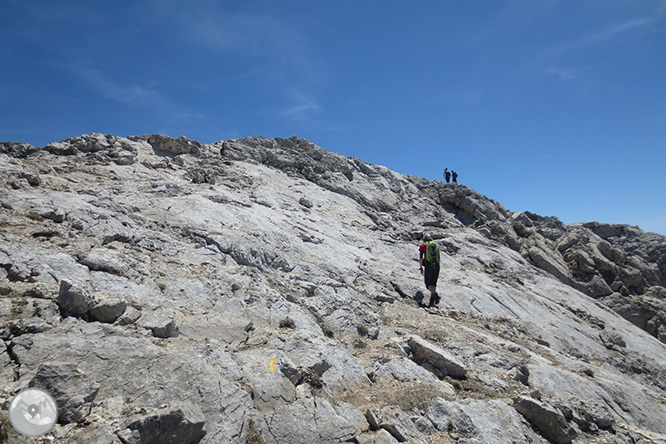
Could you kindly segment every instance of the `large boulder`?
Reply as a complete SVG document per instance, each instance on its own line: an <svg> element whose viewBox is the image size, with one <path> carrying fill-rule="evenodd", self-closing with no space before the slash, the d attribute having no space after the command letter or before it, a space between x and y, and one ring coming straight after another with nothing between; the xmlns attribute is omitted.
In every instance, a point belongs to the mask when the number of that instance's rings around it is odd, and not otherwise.
<svg viewBox="0 0 666 444"><path fill-rule="evenodd" d="M515 400L514 407L533 424L540 431L554 442L558 444L568 444L579 435L574 428L570 426L563 414L560 410L543 402L525 395L521 395Z"/></svg>
<svg viewBox="0 0 666 444"><path fill-rule="evenodd" d="M417 363L426 364L436 372L439 377L449 376L456 378L461 378L465 377L467 370L463 364L451 354L443 349L427 341L420 337L415 335L408 340L408 344L411 350L414 359Z"/></svg>

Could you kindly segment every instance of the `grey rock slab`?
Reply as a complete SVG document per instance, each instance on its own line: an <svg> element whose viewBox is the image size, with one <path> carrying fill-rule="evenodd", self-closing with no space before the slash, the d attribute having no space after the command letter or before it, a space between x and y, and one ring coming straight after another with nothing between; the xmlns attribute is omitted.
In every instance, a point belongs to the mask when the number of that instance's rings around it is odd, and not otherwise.
<svg viewBox="0 0 666 444"><path fill-rule="evenodd" d="M365 415L368 422L373 429L381 429L385 430L399 442L406 442L412 439L419 438L421 434L409 415L395 407L384 407L382 408L372 408L367 410Z"/></svg>
<svg viewBox="0 0 666 444"><path fill-rule="evenodd" d="M548 251L544 248L532 247L528 253L530 260L538 267L551 274L559 279L566 281L569 279L569 271L564 261L558 251Z"/></svg>
<svg viewBox="0 0 666 444"><path fill-rule="evenodd" d="M53 396L58 406L58 420L62 423L81 423L90 414L93 402L99 389L99 385L90 376L83 373L74 363L48 362L40 365L35 375L30 382L28 386L42 388Z"/></svg>
<svg viewBox="0 0 666 444"><path fill-rule="evenodd" d="M382 429L376 432L365 434L357 436L357 440L358 444L398 444L399 442L396 438L391 435L388 431Z"/></svg>
<svg viewBox="0 0 666 444"><path fill-rule="evenodd" d="M128 429L137 431L141 444L198 444L202 440L206 433L204 429L205 419L200 407L196 404L188 402L164 407L147 413L141 417L132 421L127 425Z"/></svg>
<svg viewBox="0 0 666 444"><path fill-rule="evenodd" d="M2 142L0 145L0 153L19 158L25 158L32 154L37 153L39 149L27 143L15 142Z"/></svg>
<svg viewBox="0 0 666 444"><path fill-rule="evenodd" d="M166 301L158 286L152 280L147 279L140 283L123 276L119 276L103 272L90 272L85 283L90 289L93 296L97 293L108 295L113 295L117 298L127 302L129 304L140 308L147 311L175 307L171 301Z"/></svg>
<svg viewBox="0 0 666 444"><path fill-rule="evenodd" d="M130 325L135 324L139 320L142 315L142 311L133 306L127 305L125 309L121 316L116 320L116 324L122 326Z"/></svg>
<svg viewBox="0 0 666 444"><path fill-rule="evenodd" d="M455 396L455 389L448 383L441 380L427 370L410 359L405 357L395 358L384 364L380 363L376 364L373 370L373 381L382 383L394 380L403 382L408 381L419 381L433 386L440 392L441 396Z"/></svg>
<svg viewBox="0 0 666 444"><path fill-rule="evenodd" d="M150 331L152 335L158 338L172 338L177 337L180 333L178 325L174 315L169 313L165 310L154 310L152 311L144 310L141 317L137 321L135 324Z"/></svg>
<svg viewBox="0 0 666 444"><path fill-rule="evenodd" d="M66 278L73 281L84 281L88 275L87 268L77 263L73 256L44 248L38 245L27 243L20 238L8 234L3 236L3 241L0 245L0 265L6 268L10 277L15 280L31 282L38 282L57 287L61 279Z"/></svg>
<svg viewBox="0 0 666 444"><path fill-rule="evenodd" d="M437 370L443 376L449 375L453 377L460 378L465 376L467 372L465 366L461 363L451 354L440 347L425 340L415 335L409 338L408 343L414 358L418 362L424 362L429 364Z"/></svg>
<svg viewBox="0 0 666 444"><path fill-rule="evenodd" d="M19 299L15 299L10 311L12 315L7 317L8 334L10 333L15 336L17 336L28 333L41 333L45 332L59 324L61 319L58 306L54 301L46 299L28 298L23 297Z"/></svg>
<svg viewBox="0 0 666 444"><path fill-rule="evenodd" d="M491 443L498 442L511 442L521 444L529 444L543 442L536 433L532 431L526 420L512 407L502 400L465 400L461 402L447 401L440 398L428 410L427 417L439 431L448 433L459 438L468 437L473 440L469 442Z"/></svg>
<svg viewBox="0 0 666 444"><path fill-rule="evenodd" d="M129 267L129 264L125 261L123 257L119 252L105 248L94 248L83 257L80 263L86 266L91 270L96 271L103 271L109 273L121 275L126 274Z"/></svg>
<svg viewBox="0 0 666 444"><path fill-rule="evenodd" d="M293 340L285 344L283 350L295 365L315 369L322 369L320 376L325 389L334 396L359 390L371 383L363 369L355 358L346 349L325 344L318 340L308 343L303 341Z"/></svg>
<svg viewBox="0 0 666 444"><path fill-rule="evenodd" d="M86 444L93 443L116 444L134 444L134 442L140 443L138 436L136 437L137 441L133 441L121 440L119 435L103 427L90 426L84 429L74 431L66 436L66 442L73 444ZM122 435L124 440L126 435Z"/></svg>
<svg viewBox="0 0 666 444"><path fill-rule="evenodd" d="M95 296L95 301L91 304L90 313L93 319L101 322L112 323L119 319L125 312L127 305L125 301L115 296L101 293L97 293Z"/></svg>
<svg viewBox="0 0 666 444"><path fill-rule="evenodd" d="M334 408L327 400L317 397L312 397L292 403L280 409L269 417L267 421L270 436L278 443L307 444L313 443L330 444L337 444L351 440L357 433L356 427L345 419L337 414Z"/></svg>
<svg viewBox="0 0 666 444"><path fill-rule="evenodd" d="M514 407L534 425L538 430L557 444L568 444L578 436L577 432L568 422L560 410L546 403L524 395L518 397L514 403Z"/></svg>
<svg viewBox="0 0 666 444"><path fill-rule="evenodd" d="M157 283L161 290L164 297L172 301L178 306L178 301L187 301L187 304L195 304L200 307L207 307L212 306L211 300L212 298L211 290L200 280L188 279L184 279L177 277L168 277L158 281Z"/></svg>
<svg viewBox="0 0 666 444"><path fill-rule="evenodd" d="M245 377L252 389L256 406L261 411L274 411L282 407L290 405L296 400L296 391L295 386L285 375L281 370L285 366L293 367L286 356L277 350L264 349L256 351L252 350L236 354L234 358L240 365L244 372Z"/></svg>
<svg viewBox="0 0 666 444"><path fill-rule="evenodd" d="M651 389L646 384L628 378L612 368L597 368L594 373L594 379L577 374L573 372L545 365L528 365L530 387L537 390L549 398L570 399L578 399L590 406L596 417L604 417L614 421L623 423L661 433L666 433L664 423L658 419L666 416L666 408L658 401L659 393L656 389ZM583 411L588 408L584 404Z"/></svg>
<svg viewBox="0 0 666 444"><path fill-rule="evenodd" d="M201 442L234 442L241 434L244 418L252 403L249 393L239 388L233 381L237 379L237 371L229 366L229 357L222 359L223 353L196 349L184 342L168 347L152 343L151 337L134 337L123 329L100 323L89 323L69 318L54 329L50 335L24 335L13 340L13 350L20 364L20 381L30 382L42 363L54 362L76 363L81 373L99 386L92 413L108 420L117 420L118 416L107 411L115 400L114 412L130 412L144 409L151 412L165 405L175 406L186 399L197 399L205 418L206 437Z"/></svg>
<svg viewBox="0 0 666 444"><path fill-rule="evenodd" d="M621 349L626 348L626 342L618 332L607 329L600 332L599 337L605 346L610 349Z"/></svg>
<svg viewBox="0 0 666 444"><path fill-rule="evenodd" d="M248 325L250 321L246 318L231 316L222 316L215 313L207 313L181 317L177 326L179 334L194 340L210 340L212 339L237 347L244 343L248 340L249 334L245 329Z"/></svg>
<svg viewBox="0 0 666 444"><path fill-rule="evenodd" d="M186 137L182 136L175 139L164 135L152 135L150 136L144 136L143 140L144 140L154 149L157 154L161 152L178 155L183 154L197 154L204 148L200 142L191 140Z"/></svg>
<svg viewBox="0 0 666 444"><path fill-rule="evenodd" d="M369 430L369 425L364 414L352 405L344 402L341 402L336 405L334 405L334 409L339 416L343 418L356 429L356 435Z"/></svg>

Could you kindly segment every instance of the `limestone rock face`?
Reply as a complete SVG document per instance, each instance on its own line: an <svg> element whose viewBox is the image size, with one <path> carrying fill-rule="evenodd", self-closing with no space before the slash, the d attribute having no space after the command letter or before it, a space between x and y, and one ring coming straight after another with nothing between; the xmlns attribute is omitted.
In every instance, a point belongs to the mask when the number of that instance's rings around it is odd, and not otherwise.
<svg viewBox="0 0 666 444"><path fill-rule="evenodd" d="M499 204L461 185L453 186L439 185L438 200L464 225L476 228L478 232L518 252L535 266L545 271L562 282L602 302L633 323L664 342L666 338L666 237L653 233L644 233L637 227L622 225L602 224L594 222L566 226L554 217L544 217L528 212L510 213Z"/></svg>
<svg viewBox="0 0 666 444"><path fill-rule="evenodd" d="M545 443L664 442L666 434L666 309L666 243L664 237L631 227L593 223L565 225L555 218L512 212L468 187L401 175L386 168L339 155L296 137L231 139L210 144L160 135L130 137L90 134L39 147L17 142L0 143L0 405L6 407L19 390L32 386L50 391L62 412L48 442L293 444L330 443ZM439 309L422 306L424 287L417 265L421 232L432 232L442 251ZM14 432L9 442L29 442Z"/></svg>

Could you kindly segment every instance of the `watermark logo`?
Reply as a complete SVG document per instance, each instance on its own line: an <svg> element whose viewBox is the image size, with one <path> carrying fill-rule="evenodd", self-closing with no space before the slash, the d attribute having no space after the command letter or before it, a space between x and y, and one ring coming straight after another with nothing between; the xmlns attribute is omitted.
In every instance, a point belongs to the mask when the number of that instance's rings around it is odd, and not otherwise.
<svg viewBox="0 0 666 444"><path fill-rule="evenodd" d="M19 392L10 405L9 412L9 419L12 426L19 433L31 437L37 437L48 433L54 426L57 420L57 406L55 400L46 392L38 388L29 388Z"/></svg>

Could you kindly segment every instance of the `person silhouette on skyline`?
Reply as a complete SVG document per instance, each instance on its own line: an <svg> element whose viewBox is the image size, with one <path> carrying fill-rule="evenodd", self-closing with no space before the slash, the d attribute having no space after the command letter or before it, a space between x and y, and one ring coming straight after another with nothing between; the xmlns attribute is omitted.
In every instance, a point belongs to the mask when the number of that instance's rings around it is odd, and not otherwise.
<svg viewBox="0 0 666 444"><path fill-rule="evenodd" d="M452 171L452 177L453 183L457 183L457 179L458 175L455 171ZM447 182L448 184L448 179Z"/></svg>
<svg viewBox="0 0 666 444"><path fill-rule="evenodd" d="M451 176L451 172L447 169L449 168L445 168L444 173L445 174L443 174L447 184L448 182L449 184Z"/></svg>

